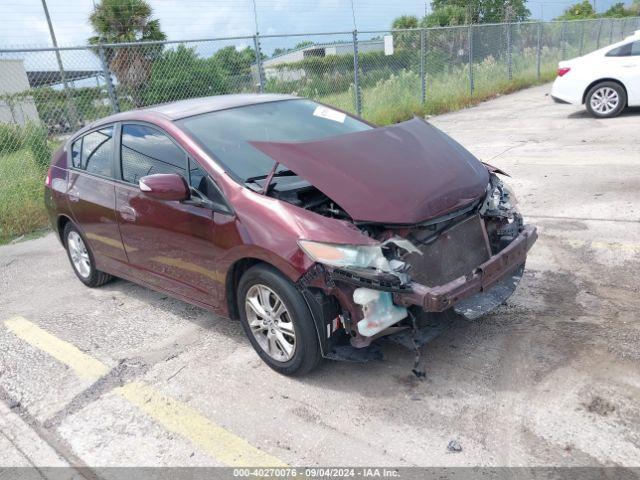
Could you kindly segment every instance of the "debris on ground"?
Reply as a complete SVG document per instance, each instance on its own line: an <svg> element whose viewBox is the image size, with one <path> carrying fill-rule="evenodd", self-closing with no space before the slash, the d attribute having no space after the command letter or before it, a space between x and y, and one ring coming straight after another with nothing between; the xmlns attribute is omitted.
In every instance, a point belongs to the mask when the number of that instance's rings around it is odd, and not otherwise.
<svg viewBox="0 0 640 480"><path fill-rule="evenodd" d="M616 407L606 400L599 396L594 396L590 403L584 405L589 412L599 414L597 415L606 416L615 411Z"/></svg>
<svg viewBox="0 0 640 480"><path fill-rule="evenodd" d="M462 451L462 447L458 440L453 439L449 442L447 446L447 450L450 452L453 452L457 453Z"/></svg>

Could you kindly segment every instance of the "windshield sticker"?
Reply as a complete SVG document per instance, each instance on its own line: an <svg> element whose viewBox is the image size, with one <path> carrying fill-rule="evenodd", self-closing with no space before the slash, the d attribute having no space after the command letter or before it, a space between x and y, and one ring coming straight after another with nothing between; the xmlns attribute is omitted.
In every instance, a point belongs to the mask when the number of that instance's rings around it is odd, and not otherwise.
<svg viewBox="0 0 640 480"><path fill-rule="evenodd" d="M344 123L346 118L346 114L332 109L324 106L318 106L314 111L313 115L319 117L330 120L340 123Z"/></svg>

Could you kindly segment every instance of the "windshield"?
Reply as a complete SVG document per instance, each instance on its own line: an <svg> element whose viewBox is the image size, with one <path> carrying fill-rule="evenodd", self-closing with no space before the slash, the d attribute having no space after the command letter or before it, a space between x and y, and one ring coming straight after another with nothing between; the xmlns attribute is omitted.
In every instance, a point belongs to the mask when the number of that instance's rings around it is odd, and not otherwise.
<svg viewBox="0 0 640 480"><path fill-rule="evenodd" d="M366 130L373 128L365 123L342 113L309 100L297 99L256 104L225 110L211 112L183 119L176 122L185 130L235 178L243 183L249 179L267 175L274 164L274 160L251 145L250 141L278 141L282 142L309 141ZM278 170L285 170L286 166L281 165Z"/></svg>

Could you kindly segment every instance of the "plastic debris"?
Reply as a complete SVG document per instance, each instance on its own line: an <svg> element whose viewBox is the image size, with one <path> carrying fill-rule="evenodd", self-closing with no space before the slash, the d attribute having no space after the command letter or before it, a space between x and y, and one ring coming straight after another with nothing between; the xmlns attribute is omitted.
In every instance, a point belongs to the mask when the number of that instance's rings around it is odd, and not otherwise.
<svg viewBox="0 0 640 480"><path fill-rule="evenodd" d="M450 452L453 452L457 453L462 451L462 447L458 440L453 439L449 442L447 446L447 450Z"/></svg>

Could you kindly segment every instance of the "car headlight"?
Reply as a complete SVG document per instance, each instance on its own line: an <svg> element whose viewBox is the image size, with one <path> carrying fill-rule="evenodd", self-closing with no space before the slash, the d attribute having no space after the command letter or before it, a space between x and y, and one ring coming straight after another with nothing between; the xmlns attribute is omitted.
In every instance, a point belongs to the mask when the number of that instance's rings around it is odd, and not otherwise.
<svg viewBox="0 0 640 480"><path fill-rule="evenodd" d="M492 174L490 182L487 187L487 192L482 209L481 214L486 212L490 215L499 215L513 212L517 212L517 208L518 200L512 188L506 183L499 179L496 175Z"/></svg>
<svg viewBox="0 0 640 480"><path fill-rule="evenodd" d="M500 203L507 209L515 208L518 204L518 201L514 191L511 186L504 182L502 182L502 194Z"/></svg>
<svg viewBox="0 0 640 480"><path fill-rule="evenodd" d="M300 247L310 258L319 263L335 267L375 268L381 270L389 271L389 263L382 251L381 245L361 245L337 244L318 242L306 240L299 240L298 243Z"/></svg>

